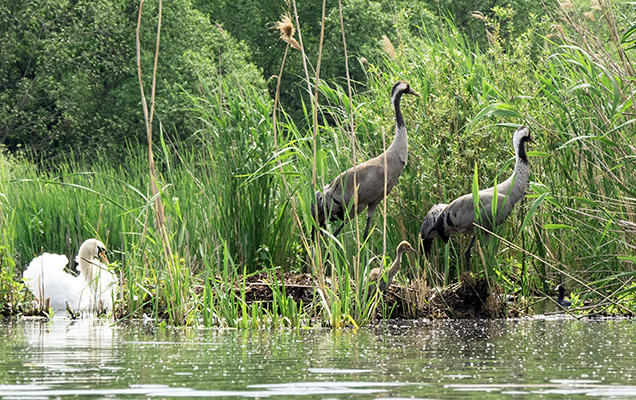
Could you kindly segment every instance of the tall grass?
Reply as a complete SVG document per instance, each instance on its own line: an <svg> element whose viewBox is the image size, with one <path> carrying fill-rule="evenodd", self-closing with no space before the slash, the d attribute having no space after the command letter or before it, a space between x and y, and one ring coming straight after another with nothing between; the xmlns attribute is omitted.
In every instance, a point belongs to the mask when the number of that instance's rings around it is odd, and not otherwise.
<svg viewBox="0 0 636 400"><path fill-rule="evenodd" d="M319 102L315 117L307 103L306 121L291 121L283 111L276 121L277 143L273 140L272 101L258 86L243 82L210 82L201 76L201 92L186 94L200 117L200 129L186 141L174 142L168 132L161 132L154 142L160 195L165 208L165 223L175 255L170 267L165 261L158 228L153 221L154 199L147 177L147 162L139 146L128 147L126 165L112 165L106 157L90 160L75 159L38 169L25 160L0 158L0 264L16 281L29 260L43 250L73 255L83 238L99 236L117 256L113 268L121 276L122 292L116 315L121 318L148 316L184 323L243 327L302 326L318 314L323 323L334 327L364 325L379 312L387 317L391 312L368 287L366 277L372 267L389 264L401 239L417 244L420 221L433 204L449 201L472 190L473 185L484 188L503 181L513 170L512 132L517 124L528 124L537 143L530 153L532 186L526 198L495 234L502 239L487 249L474 248L471 269L509 292L548 292L557 282L566 282L580 298L628 293L634 274L636 239L635 113L633 71L633 23L620 5L604 5L594 24L572 11L560 10L559 21L570 21L554 34L548 21L529 21L527 34L511 37L505 27L514 22L514 14L503 10L495 20L483 20L491 41L487 49L474 48L449 21L441 30L399 25L401 42L393 44L394 52L374 63L364 63L367 79L356 94L337 82L317 81ZM409 163L386 204L386 213L376 213L371 239L363 245L356 237L357 221L350 222L337 239L325 233L320 241L322 262L318 263L308 235L314 225L310 214L314 177L318 189L352 164L352 154L359 161L380 154L393 137L394 118L388 92L396 80L405 80L424 97L420 100L404 99L402 106L409 136ZM454 237L447 246L436 242L429 260L419 253L405 261L397 280L420 287L445 285L459 278L468 239ZM256 271L311 271L320 284L316 286L314 304L298 304L287 297L284 284L271 276L272 304L248 304L245 299L245 276ZM177 309L184 319L171 317Z"/></svg>

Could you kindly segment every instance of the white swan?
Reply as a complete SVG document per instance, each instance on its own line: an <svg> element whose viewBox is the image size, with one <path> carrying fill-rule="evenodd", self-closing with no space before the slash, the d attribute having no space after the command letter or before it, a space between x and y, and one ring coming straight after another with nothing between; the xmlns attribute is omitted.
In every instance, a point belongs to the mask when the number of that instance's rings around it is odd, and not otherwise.
<svg viewBox="0 0 636 400"><path fill-rule="evenodd" d="M24 281L36 298L42 302L50 298L50 307L57 311L63 311L67 309L67 304L74 312L91 311L103 311L112 309L114 289L116 288L116 277L97 257L101 257L108 262L105 257L105 245L97 239L88 239L80 247L78 256L76 257L78 276L74 276L64 271L69 259L64 255L45 253L33 259L23 274Z"/></svg>

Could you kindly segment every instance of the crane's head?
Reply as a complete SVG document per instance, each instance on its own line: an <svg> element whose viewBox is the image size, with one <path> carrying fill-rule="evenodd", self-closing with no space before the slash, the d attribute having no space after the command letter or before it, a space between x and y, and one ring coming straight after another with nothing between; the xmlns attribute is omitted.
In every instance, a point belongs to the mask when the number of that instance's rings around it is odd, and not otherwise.
<svg viewBox="0 0 636 400"><path fill-rule="evenodd" d="M403 241L398 245L397 249L397 253L410 252L415 252L415 249L411 246L409 242L405 241Z"/></svg>
<svg viewBox="0 0 636 400"><path fill-rule="evenodd" d="M525 152L525 143L535 143L530 134L529 128L525 126L520 126L515 132L513 139L513 143L515 154L518 154L524 161L528 161L527 160Z"/></svg>
<svg viewBox="0 0 636 400"><path fill-rule="evenodd" d="M515 147L516 148L518 144L522 143L522 142L526 143L527 142L534 143L534 141L531 136L529 128L525 126L520 126L515 132L513 140Z"/></svg>
<svg viewBox="0 0 636 400"><path fill-rule="evenodd" d="M414 95L418 97L422 97L420 95L411 88L407 82L401 81L399 81L393 85L391 97L394 98L402 94L409 94Z"/></svg>

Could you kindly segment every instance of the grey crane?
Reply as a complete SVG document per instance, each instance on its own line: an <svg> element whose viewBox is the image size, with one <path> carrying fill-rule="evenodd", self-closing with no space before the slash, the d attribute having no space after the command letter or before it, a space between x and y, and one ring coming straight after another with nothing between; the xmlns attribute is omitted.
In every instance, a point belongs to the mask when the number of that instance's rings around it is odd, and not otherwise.
<svg viewBox="0 0 636 400"><path fill-rule="evenodd" d="M383 278L382 269L380 267L372 269L369 274L369 280L372 282L377 282L380 291L384 292L386 288L390 286L394 279L400 268L402 255L406 251L413 252L415 251L408 241L402 241L398 246L396 250L396 257L391 266L387 270Z"/></svg>
<svg viewBox="0 0 636 400"><path fill-rule="evenodd" d="M516 203L524 197L529 184L530 167L525 148L527 142L533 143L528 127L522 126L514 132L513 143L516 161L514 171L507 180L497 185L496 190L497 201L496 218L493 225L492 204L495 193L495 186L478 192L481 218L478 222L487 230L492 230L493 226L503 223L510 213ZM473 225L475 217L473 194L469 193L456 199L446 206L439 204L434 206L424 219L420 233L425 247L430 250L430 243L436 237L441 237L444 242L448 242L449 236L455 234L474 234L465 254L466 260L466 269L470 264L470 252L475 240ZM490 236L485 231L485 241Z"/></svg>
<svg viewBox="0 0 636 400"><path fill-rule="evenodd" d="M407 162L408 148L407 133L400 107L400 102L402 94L410 94L420 97L406 82L400 81L394 84L391 94L391 101L394 109L396 122L396 132L393 142L385 152L380 155L342 173L338 176L328 185L323 188L323 192L317 191L315 195L315 202L312 206L312 216L317 217L318 226L324 227L327 218L331 221L343 221L333 234L337 236L347 221L367 208L367 218L363 241L368 237L371 219L377 206L385 198L385 172L386 174L386 195L390 192L395 185ZM353 206L346 216L347 209L350 205L354 196L354 175L357 188L357 207Z"/></svg>

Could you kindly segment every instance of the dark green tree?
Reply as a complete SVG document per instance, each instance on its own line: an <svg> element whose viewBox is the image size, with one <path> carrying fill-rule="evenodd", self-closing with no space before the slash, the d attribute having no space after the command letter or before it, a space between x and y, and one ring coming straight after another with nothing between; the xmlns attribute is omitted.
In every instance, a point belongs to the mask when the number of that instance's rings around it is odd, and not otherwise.
<svg viewBox="0 0 636 400"><path fill-rule="evenodd" d="M41 157L64 155L70 150L81 154L96 151L117 151L125 141L143 141L144 134L136 61L135 33L138 3L124 0L7 0L0 6L0 142L13 151L26 147ZM246 62L247 47L237 43L225 30L213 25L187 1L164 2L156 104L157 118L168 132L176 132L183 137L190 135L197 127L183 92L197 93L199 79L214 81L225 80L265 88L259 70ZM142 25L142 64L146 89L150 87L157 19L157 1L149 1L145 7Z"/></svg>

